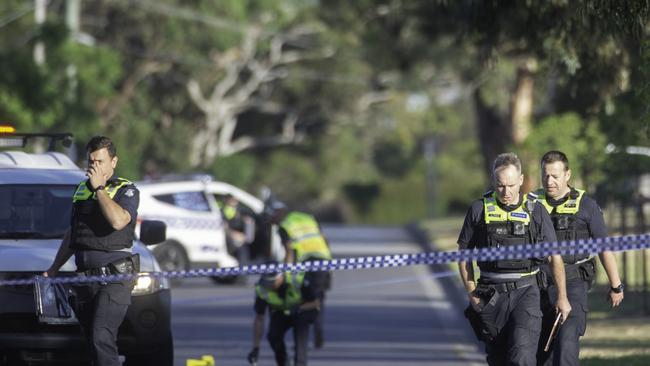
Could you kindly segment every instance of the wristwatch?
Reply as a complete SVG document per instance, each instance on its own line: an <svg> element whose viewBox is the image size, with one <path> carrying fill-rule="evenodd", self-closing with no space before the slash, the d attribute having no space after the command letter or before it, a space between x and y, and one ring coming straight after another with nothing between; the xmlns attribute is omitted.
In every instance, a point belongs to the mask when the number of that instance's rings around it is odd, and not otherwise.
<svg viewBox="0 0 650 366"><path fill-rule="evenodd" d="M611 287L610 290L615 293L622 293L624 289L624 284L622 283L617 287Z"/></svg>
<svg viewBox="0 0 650 366"><path fill-rule="evenodd" d="M97 186L94 190L96 192L102 190L106 189L105 188L105 186L103 185L99 185L101 186Z"/></svg>

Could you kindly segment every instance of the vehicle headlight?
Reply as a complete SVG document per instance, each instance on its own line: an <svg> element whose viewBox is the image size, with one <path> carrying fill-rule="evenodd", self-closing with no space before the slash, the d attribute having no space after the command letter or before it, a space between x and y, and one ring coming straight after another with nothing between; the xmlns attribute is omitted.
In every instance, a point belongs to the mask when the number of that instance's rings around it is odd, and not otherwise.
<svg viewBox="0 0 650 366"><path fill-rule="evenodd" d="M167 278L161 278L158 276L154 276L148 273L139 273L137 278L136 283L132 291L132 296L138 296L143 295L152 294L158 291L169 287Z"/></svg>

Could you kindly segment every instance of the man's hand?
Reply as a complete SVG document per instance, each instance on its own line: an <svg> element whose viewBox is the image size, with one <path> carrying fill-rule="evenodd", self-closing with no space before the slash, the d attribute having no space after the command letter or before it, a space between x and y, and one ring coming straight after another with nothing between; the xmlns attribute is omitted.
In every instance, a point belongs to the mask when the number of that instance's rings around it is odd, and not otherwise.
<svg viewBox="0 0 650 366"><path fill-rule="evenodd" d="M614 308L620 305L620 304L624 298L624 294L623 292L619 293L609 290L608 293L607 300L611 303L611 307Z"/></svg>
<svg viewBox="0 0 650 366"><path fill-rule="evenodd" d="M470 304L472 307L476 312L480 312L481 310L480 304L481 300L481 298L476 295L475 291L472 291L472 292L468 294L469 298Z"/></svg>
<svg viewBox="0 0 650 366"><path fill-rule="evenodd" d="M248 362L252 365L256 365L258 360L259 354L259 349L258 347L254 347L249 353L247 357Z"/></svg>
<svg viewBox="0 0 650 366"><path fill-rule="evenodd" d="M567 297L562 297L557 299L556 306L556 313L561 313L562 315L561 323L563 324L566 319L568 319L569 313L570 313L572 309Z"/></svg>
<svg viewBox="0 0 650 366"><path fill-rule="evenodd" d="M100 165L96 163L91 164L86 171L86 175L89 179L91 187L95 189L100 186L105 186L108 178L109 178Z"/></svg>

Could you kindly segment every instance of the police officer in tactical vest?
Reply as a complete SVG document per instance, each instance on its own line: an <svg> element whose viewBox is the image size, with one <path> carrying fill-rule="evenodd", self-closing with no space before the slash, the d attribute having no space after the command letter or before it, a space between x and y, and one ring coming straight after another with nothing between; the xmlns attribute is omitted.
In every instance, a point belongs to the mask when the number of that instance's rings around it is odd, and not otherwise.
<svg viewBox="0 0 650 366"><path fill-rule="evenodd" d="M60 247L51 266L44 275L55 276L62 265L74 254L77 271L88 276L102 276L133 273L137 271L137 257L132 257L131 248L133 242L139 201L139 192L131 182L115 175L114 170L118 161L114 144L109 138L102 136L94 136L86 146L88 167L86 173L88 179L80 183L73 197L73 208L70 228L65 235ZM116 366L120 364L116 341L118 329L124 318L131 299L133 281L111 282L90 283L75 286L75 299L72 304L89 346L95 366Z"/></svg>
<svg viewBox="0 0 650 366"><path fill-rule="evenodd" d="M478 262L481 277L475 281L473 262L459 261L459 272L471 304L465 312L478 337L486 343L487 360L489 365L535 365L537 347L540 334L542 318L538 280L539 265L544 258L526 258ZM519 157L512 153L504 153L495 158L492 171L492 181L494 189L472 204L467 213L458 239L459 249L478 248L498 248L531 243L554 242L556 238L550 218L543 206L519 192L523 179ZM551 268L557 284L558 296L554 309L566 319L571 311L565 289L564 267L560 255L553 255L551 259Z"/></svg>
<svg viewBox="0 0 650 366"><path fill-rule="evenodd" d="M270 345L274 352L277 366L286 366L290 365L284 340L284 336L289 329L293 328L294 344L294 366L302 366L307 365L307 359L309 328L314 321L320 308L320 303L313 288L303 272L293 273L287 272L283 273L262 275L255 289L256 295L254 309L256 314L253 325L253 348L248 355L249 364L256 365L258 360L260 343L264 329L265 313L268 308L270 316L269 330L267 337ZM288 251L288 263L293 262L292 252Z"/></svg>
<svg viewBox="0 0 650 366"><path fill-rule="evenodd" d="M274 200L270 204L272 211L271 221L279 227L279 234L285 247L290 249L297 262L302 262L318 260L328 260L332 259L328 243L317 221L313 216L306 213L295 211L289 211L288 207L281 201ZM320 302L320 310L314 323L314 344L317 349L324 346L324 334L323 323L325 299L325 292L331 288L331 273L326 271L308 272L307 276Z"/></svg>
<svg viewBox="0 0 650 366"><path fill-rule="evenodd" d="M544 206L551 217L558 241L570 241L583 239L602 238L608 236L602 213L597 203L582 190L569 186L571 174L568 159L562 151L549 151L541 158L541 172L543 189L537 191L538 199ZM543 352L544 342L540 342L538 353L538 365L555 365L570 366L579 364L579 339L585 332L588 307L587 292L593 282L595 273L595 258L589 254L570 254L562 256L565 267L567 292L569 301L573 310L558 332L548 352ZM613 253L606 251L599 254L600 260L608 276L611 289L608 293L608 299L613 307L618 306L623 299L623 288ZM557 287L551 282L548 288L541 292L542 309L544 313L542 339L546 339L553 325L554 315L552 304L557 298ZM549 272L548 266L542 265L542 271Z"/></svg>

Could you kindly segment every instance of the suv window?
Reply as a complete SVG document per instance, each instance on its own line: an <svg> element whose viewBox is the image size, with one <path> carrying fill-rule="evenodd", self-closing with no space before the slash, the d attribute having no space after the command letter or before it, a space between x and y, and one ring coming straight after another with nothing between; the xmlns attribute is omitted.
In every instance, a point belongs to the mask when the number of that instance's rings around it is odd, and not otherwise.
<svg viewBox="0 0 650 366"><path fill-rule="evenodd" d="M25 185L1 185L0 190L0 238L54 238L63 237L70 224L70 218L72 206L72 196L76 186Z"/></svg>
<svg viewBox="0 0 650 366"><path fill-rule="evenodd" d="M158 200L175 206L181 208L194 211L209 212L210 208L209 204L203 192L193 191L188 192L178 192L167 194L155 195L154 198Z"/></svg>

